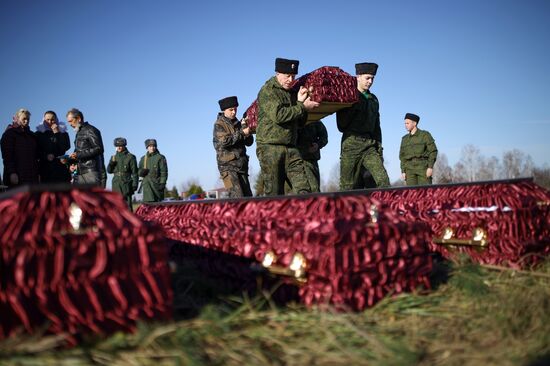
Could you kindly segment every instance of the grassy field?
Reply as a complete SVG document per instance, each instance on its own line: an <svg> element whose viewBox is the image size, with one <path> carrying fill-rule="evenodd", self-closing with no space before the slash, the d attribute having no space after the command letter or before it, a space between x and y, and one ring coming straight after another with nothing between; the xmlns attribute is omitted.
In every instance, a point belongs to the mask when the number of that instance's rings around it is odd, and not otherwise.
<svg viewBox="0 0 550 366"><path fill-rule="evenodd" d="M192 273L175 280L176 295L175 306L185 310L174 322L158 324L141 324L136 334L116 334L104 340L90 339L79 347L64 349L62 339L51 336L22 336L0 342L0 365L273 365L550 365L550 259L533 270L517 271L499 267L488 268L473 264L463 258L452 262L441 262L437 264L433 290L425 294L407 294L385 299L374 307L360 313L340 313L327 308L306 309L297 304L275 305L266 293L253 297L228 295L217 296L216 285L202 278L193 280Z"/></svg>

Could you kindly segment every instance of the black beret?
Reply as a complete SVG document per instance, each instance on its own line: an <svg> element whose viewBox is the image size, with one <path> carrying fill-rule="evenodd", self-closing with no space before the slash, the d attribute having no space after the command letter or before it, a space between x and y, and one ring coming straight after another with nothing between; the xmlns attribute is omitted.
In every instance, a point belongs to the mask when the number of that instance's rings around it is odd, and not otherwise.
<svg viewBox="0 0 550 366"><path fill-rule="evenodd" d="M406 113L405 118L403 119L408 119L414 121L418 123L420 118L418 115L411 113Z"/></svg>
<svg viewBox="0 0 550 366"><path fill-rule="evenodd" d="M146 149L147 147L152 145L156 147L157 147L157 143L155 139L149 139L145 140L145 145Z"/></svg>
<svg viewBox="0 0 550 366"><path fill-rule="evenodd" d="M367 74L376 75L377 70L379 66L375 63L358 63L355 65L356 71L356 75Z"/></svg>
<svg viewBox="0 0 550 366"><path fill-rule="evenodd" d="M231 96L222 99L218 101L221 110L224 111L224 110L229 108L238 107L238 100L236 96Z"/></svg>
<svg viewBox="0 0 550 366"><path fill-rule="evenodd" d="M297 60L292 60L280 58L276 58L275 63L275 71L280 73L289 74L297 74L298 72L299 61Z"/></svg>
<svg viewBox="0 0 550 366"><path fill-rule="evenodd" d="M114 145L115 147L119 147L119 146L123 147L127 145L127 141L126 139L121 137L118 137L114 139Z"/></svg>

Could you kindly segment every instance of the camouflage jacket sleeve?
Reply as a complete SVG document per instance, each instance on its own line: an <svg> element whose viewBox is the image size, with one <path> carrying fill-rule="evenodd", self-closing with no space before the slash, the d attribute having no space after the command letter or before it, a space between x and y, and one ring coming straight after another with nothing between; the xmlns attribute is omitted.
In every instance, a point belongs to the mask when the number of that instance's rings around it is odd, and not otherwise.
<svg viewBox="0 0 550 366"><path fill-rule="evenodd" d="M405 169L405 164L404 145L404 141L407 136L406 134L402 139L400 146L399 156L400 162L400 168L402 173L404 173Z"/></svg>
<svg viewBox="0 0 550 366"><path fill-rule="evenodd" d="M242 141L245 141L245 137L241 129L235 129L233 133L232 133L221 124L224 123L217 120L214 126L214 143L215 147L225 148L229 148Z"/></svg>
<svg viewBox="0 0 550 366"><path fill-rule="evenodd" d="M259 93L258 99L258 103L262 105L267 117L272 121L273 121L277 124L286 124L290 122L301 121L305 122L307 118L307 112L302 102L297 102L295 106L285 102L284 97L279 94L283 91L273 88L266 88L263 92Z"/></svg>
<svg viewBox="0 0 550 366"><path fill-rule="evenodd" d="M428 161L428 167L432 169L434 165L437 158L438 151L434 140L430 133L426 131L424 131L425 133L424 137L426 145L426 150Z"/></svg>

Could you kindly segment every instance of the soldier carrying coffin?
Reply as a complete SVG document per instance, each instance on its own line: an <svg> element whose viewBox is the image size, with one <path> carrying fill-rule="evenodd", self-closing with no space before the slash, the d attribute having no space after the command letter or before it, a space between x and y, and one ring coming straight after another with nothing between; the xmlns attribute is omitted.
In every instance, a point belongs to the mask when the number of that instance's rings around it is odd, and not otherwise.
<svg viewBox="0 0 550 366"><path fill-rule="evenodd" d="M213 144L216 151L217 165L223 182L225 187L228 191L230 197L241 197L252 196L248 175L248 168L249 158L246 152L246 146L251 146L253 143L253 137L249 127L244 127L236 117L238 105L238 100L236 96L230 96L222 99L218 101L221 111L218 115L214 124L213 139Z"/></svg>

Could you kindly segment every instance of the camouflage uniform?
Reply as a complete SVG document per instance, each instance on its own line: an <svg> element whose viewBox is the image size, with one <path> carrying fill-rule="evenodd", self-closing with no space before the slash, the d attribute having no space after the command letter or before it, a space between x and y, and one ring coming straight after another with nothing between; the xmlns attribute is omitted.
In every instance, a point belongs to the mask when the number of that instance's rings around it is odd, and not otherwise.
<svg viewBox="0 0 550 366"><path fill-rule="evenodd" d="M107 172L114 175L112 182L112 191L121 193L128 205L131 212L132 210L132 196L138 187L138 174L137 161L135 155L131 154L126 148L121 152L116 151L116 154L111 157L107 167Z"/></svg>
<svg viewBox="0 0 550 366"><path fill-rule="evenodd" d="M328 134L326 128L322 122L318 120L318 122L309 123L298 131L298 141L297 146L301 153L304 163L305 172L312 192L320 192L320 173L318 163L321 157L320 150L321 149L328 144ZM318 145L318 149L312 153L310 150L311 146L315 143Z"/></svg>
<svg viewBox="0 0 550 366"><path fill-rule="evenodd" d="M346 190L367 188L363 176L363 169L367 169L372 175L378 187L386 187L390 185L389 178L383 164L381 127L380 127L379 104L376 96L368 91L363 93L359 92L358 101L351 107L337 111L337 124L339 131L343 133L341 144L340 167L340 190Z"/></svg>
<svg viewBox="0 0 550 366"><path fill-rule="evenodd" d="M225 187L228 191L230 197L241 197L252 196L248 175L248 166L249 158L246 152L246 146L251 146L253 143L253 135L245 136L242 130L241 122L236 118L232 120L219 113L216 121L214 125L213 138L214 149L215 147L218 168Z"/></svg>
<svg viewBox="0 0 550 366"><path fill-rule="evenodd" d="M297 93L285 90L278 82L275 76L267 81L258 94L257 156L260 163L266 195L283 195L285 180L289 180L295 193L309 193L311 190L305 174L304 163L300 153L296 146L298 128L303 127L307 119L307 112L303 104L297 101Z"/></svg>
<svg viewBox="0 0 550 366"><path fill-rule="evenodd" d="M156 202L164 200L164 192L168 174L168 170L166 158L157 150L152 153L147 152L140 160L139 164L138 175L142 177L143 202Z"/></svg>
<svg viewBox="0 0 550 366"><path fill-rule="evenodd" d="M427 177L426 172L428 168L433 168L436 160L438 151L433 138L429 132L417 128L414 134L409 133L402 137L399 156L401 163L401 172L406 174L406 185L432 184L432 177Z"/></svg>

